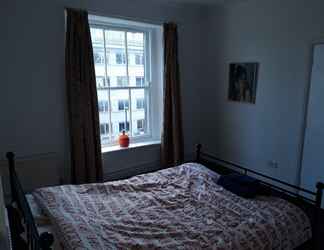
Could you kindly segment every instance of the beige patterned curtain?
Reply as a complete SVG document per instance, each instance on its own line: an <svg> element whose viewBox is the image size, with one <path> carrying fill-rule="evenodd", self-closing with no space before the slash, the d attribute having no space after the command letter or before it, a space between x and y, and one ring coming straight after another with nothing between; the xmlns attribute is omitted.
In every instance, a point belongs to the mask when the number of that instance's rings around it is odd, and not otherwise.
<svg viewBox="0 0 324 250"><path fill-rule="evenodd" d="M168 167L178 165L183 162L184 154L181 107L180 82L178 58L178 45L177 26L173 23L166 23L164 26L164 80L164 100L163 127L161 143L161 150L162 164L164 167Z"/></svg>
<svg viewBox="0 0 324 250"><path fill-rule="evenodd" d="M66 80L69 111L71 151L71 172L72 183L77 184L94 182L98 182L102 181L102 164L99 125L98 102L97 97L95 71L94 66L92 45L88 20L88 15L86 11L67 9L66 14L65 74Z"/></svg>

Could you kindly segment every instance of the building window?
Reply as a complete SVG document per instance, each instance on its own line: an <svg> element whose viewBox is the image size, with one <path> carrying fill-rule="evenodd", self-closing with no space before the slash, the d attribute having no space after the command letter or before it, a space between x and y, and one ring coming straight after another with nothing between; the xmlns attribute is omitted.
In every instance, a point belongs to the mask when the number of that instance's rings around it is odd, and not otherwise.
<svg viewBox="0 0 324 250"><path fill-rule="evenodd" d="M124 132L122 131L128 132L129 130L129 122L124 123L126 122L119 122L119 132ZM125 129L125 125L126 123L126 127Z"/></svg>
<svg viewBox="0 0 324 250"><path fill-rule="evenodd" d="M122 130L128 131L128 135L135 138L131 142L151 140L160 140L161 129L162 125L163 91L163 27L159 25L141 23L113 18L101 17L89 15L89 21L94 55L97 86L99 116L100 124L109 124L107 129L100 125L101 134L108 133L107 136L101 136L101 143L102 147L106 147L115 144L118 140L119 135Z"/></svg>
<svg viewBox="0 0 324 250"><path fill-rule="evenodd" d="M97 64L104 64L104 53L102 52L94 52L94 63Z"/></svg>
<svg viewBox="0 0 324 250"><path fill-rule="evenodd" d="M125 64L126 62L126 57L124 53L117 53L115 54L116 58L116 64Z"/></svg>
<svg viewBox="0 0 324 250"><path fill-rule="evenodd" d="M144 64L143 55L137 54L135 54L135 64L138 65L143 65Z"/></svg>
<svg viewBox="0 0 324 250"><path fill-rule="evenodd" d="M128 110L129 108L129 101L127 100L119 100L118 103L118 109L119 111Z"/></svg>
<svg viewBox="0 0 324 250"><path fill-rule="evenodd" d="M144 103L144 99L137 99L136 102L136 109L144 109L145 105Z"/></svg>
<svg viewBox="0 0 324 250"><path fill-rule="evenodd" d="M127 76L117 76L117 86L120 87L124 87L128 85Z"/></svg>
<svg viewBox="0 0 324 250"><path fill-rule="evenodd" d="M99 100L98 105L99 112L108 112L108 101L100 101Z"/></svg>
<svg viewBox="0 0 324 250"><path fill-rule="evenodd" d="M104 76L97 76L96 79L96 85L98 89L104 88L109 86L110 82L110 77L108 76L106 80L105 80Z"/></svg>
<svg viewBox="0 0 324 250"><path fill-rule="evenodd" d="M144 86L144 77L140 77L136 76L136 86L139 87Z"/></svg>
<svg viewBox="0 0 324 250"><path fill-rule="evenodd" d="M100 133L103 137L104 136L109 134L109 124L107 123L102 123L104 124L100 124Z"/></svg>
<svg viewBox="0 0 324 250"><path fill-rule="evenodd" d="M144 120L142 119L138 120L137 121L137 130L140 132L144 132Z"/></svg>

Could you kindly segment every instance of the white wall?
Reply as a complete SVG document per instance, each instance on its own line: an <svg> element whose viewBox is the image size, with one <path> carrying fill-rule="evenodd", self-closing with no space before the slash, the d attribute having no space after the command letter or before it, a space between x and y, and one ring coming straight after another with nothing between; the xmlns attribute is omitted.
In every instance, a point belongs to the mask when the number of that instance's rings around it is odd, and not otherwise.
<svg viewBox="0 0 324 250"><path fill-rule="evenodd" d="M175 21L179 24L179 41L186 158L191 158L195 143L200 142L204 144L205 149L223 158L235 161L274 176L282 178L292 183L297 183L299 171L303 121L311 58L311 45L324 37L324 16L322 12L324 2L320 0L286 0L260 1L252 0L226 7L208 7L208 14L203 8L162 5L153 4L148 1L121 0L117 1L107 0L80 1L70 0L41 1L5 0L0 9L1 51L0 71L1 77L0 108L1 119L0 128L0 160L6 151L11 150L22 156L52 153L56 156L55 163L62 177L68 172L69 143L68 138L64 75L64 6L88 9L92 13L107 16L124 16L142 20L150 20L154 22ZM258 61L260 66L256 105L241 104L227 101L228 79L228 63L236 61ZM119 178L131 174L136 170L154 169L159 161L159 146L152 146L129 151L114 152L104 155L105 170L111 178ZM273 160L279 163L279 169L270 168L268 163ZM31 173L27 179L34 178L40 174Z"/></svg>
<svg viewBox="0 0 324 250"><path fill-rule="evenodd" d="M310 189L314 189L314 183L321 181L324 182L324 160L323 156L324 140L324 118L323 114L324 98L324 43L314 47L313 62L311 78L311 84L309 94L309 98L305 136L302 165L301 180L301 185L306 188ZM323 207L324 205L324 199L323 201Z"/></svg>
<svg viewBox="0 0 324 250"><path fill-rule="evenodd" d="M184 126L186 145L186 153L190 158L197 133L192 130L197 127L195 115L198 111L189 106L197 90L200 86L199 77L202 66L199 62L201 47L199 38L202 34L200 26L203 15L198 8L152 4L148 1L108 0L103 1L97 0L86 1L68 0L6 0L1 2L0 15L0 28L1 32L0 51L1 56L0 67L1 82L0 103L1 120L0 125L0 159L4 160L4 153L10 150L15 152L19 156L37 161L34 155L46 155L51 152L56 156L55 163L61 177L67 178L69 161L69 144L66 99L64 76L64 7L71 7L87 9L91 13L106 16L122 16L150 22L159 23L166 21L176 21L179 26L179 38L180 58L183 92ZM126 151L115 152L104 155L105 172L112 175L124 169L124 173L138 164L142 166L152 166L159 161L159 146L140 148L130 154ZM39 186L41 174L35 172L26 172L22 178L33 180L34 186ZM38 171L49 171L46 165ZM5 167L5 161L0 165ZM30 167L24 165L24 169Z"/></svg>
<svg viewBox="0 0 324 250"><path fill-rule="evenodd" d="M284 1L278 0L267 1L251 0L243 3L221 8L215 8L210 11L209 29L207 43L208 51L206 55L208 63L208 73L204 83L204 90L201 94L202 105L208 109L203 117L205 129L203 142L208 150L223 158L228 159L293 183L297 183L300 163L300 155L305 104L309 77L312 43L324 37L324 17L323 12L324 4L323 0L288 0ZM256 105L236 103L227 100L228 88L228 66L230 62L260 62L257 92ZM268 163L273 160L279 163L278 168L271 168Z"/></svg>

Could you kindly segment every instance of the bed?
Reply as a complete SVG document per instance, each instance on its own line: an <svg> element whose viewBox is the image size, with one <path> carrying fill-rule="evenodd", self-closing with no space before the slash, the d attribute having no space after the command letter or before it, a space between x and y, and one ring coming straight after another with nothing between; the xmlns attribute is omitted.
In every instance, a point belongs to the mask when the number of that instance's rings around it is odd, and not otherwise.
<svg viewBox="0 0 324 250"><path fill-rule="evenodd" d="M233 194L217 184L218 177L226 171L232 172L235 167L244 174L248 174L250 170L234 164L227 168L228 162L219 167L219 159L209 159L214 157L202 152L198 145L196 162L133 177L129 179L111 182L81 185L68 185L42 188L34 191L32 196L25 197L19 202L18 194L14 196L18 203L26 203L36 228L37 240L41 241L39 234L43 231L51 231L54 235L55 249L213 249L253 249L298 249L306 245L310 249L316 249L317 245L316 237L317 233L316 216L319 209L323 185L318 183L318 191L314 195L314 200L292 191L293 186L289 184L289 189L284 190L282 180L278 186L262 181L263 184L273 192L268 196L259 196L254 199L246 199ZM50 245L45 247L31 239L34 249L49 249ZM38 215L45 215L48 224L40 225ZM12 178L18 179L15 172L11 170ZM13 193L19 193L12 184ZM14 170L13 159L10 164Z"/></svg>

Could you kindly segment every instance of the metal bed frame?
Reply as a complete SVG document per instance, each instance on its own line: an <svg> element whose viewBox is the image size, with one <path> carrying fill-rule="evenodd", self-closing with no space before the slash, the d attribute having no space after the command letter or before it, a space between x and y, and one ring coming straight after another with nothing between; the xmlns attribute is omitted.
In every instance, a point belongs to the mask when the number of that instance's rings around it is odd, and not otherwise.
<svg viewBox="0 0 324 250"><path fill-rule="evenodd" d="M277 195L287 200L292 202L304 210L311 220L313 232L313 239L309 242L307 242L306 247L307 250L313 249L319 250L321 249L320 242L320 222L322 210L321 207L324 187L324 183L319 182L316 186L317 191L315 192L293 185L283 181L244 167L232 162L221 159L207 153L201 151L202 146L199 143L196 147L196 162L204 164L207 167L220 174L227 174L235 172L241 173L246 175L253 174L253 177L258 176L269 181L259 180L271 193L271 195ZM49 250L54 241L53 235L47 232L39 234L32 214L24 192L15 169L14 153L8 152L6 155L8 160L12 201L16 203L21 213L26 225L28 249L35 250ZM304 193L314 198L313 199L300 194L300 192ZM278 185L273 184L273 182L277 183ZM301 250L305 248L297 248Z"/></svg>
<svg viewBox="0 0 324 250"><path fill-rule="evenodd" d="M224 175L232 173L238 173L246 175L250 175L259 180L262 185L266 188L269 194L280 197L293 203L302 209L308 216L312 224L313 238L304 245L296 249L319 250L324 249L324 247L321 242L322 231L321 223L324 217L324 211L321 207L324 187L324 183L320 182L316 183L316 192L311 191L291 184L256 171L242 166L233 162L221 159L205 152L201 151L203 145L199 144L196 147L196 162L204 165L217 173ZM306 196L302 194L308 194Z"/></svg>
<svg viewBox="0 0 324 250"><path fill-rule="evenodd" d="M39 234L29 205L15 169L14 153L8 152L6 156L8 160L9 168L9 172L11 192L11 197L12 203L16 204L21 214L24 221L25 225L27 243L27 249L34 250L50 250L54 240L53 234L46 232L41 233L43 234ZM15 242L12 242L13 250L19 250Z"/></svg>

